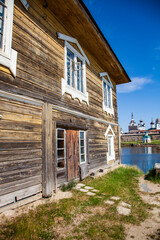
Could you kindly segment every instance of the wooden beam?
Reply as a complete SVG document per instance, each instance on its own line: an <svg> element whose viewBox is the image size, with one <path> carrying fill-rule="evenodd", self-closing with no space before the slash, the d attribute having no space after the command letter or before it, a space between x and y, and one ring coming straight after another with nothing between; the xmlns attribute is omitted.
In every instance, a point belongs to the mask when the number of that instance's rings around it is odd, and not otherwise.
<svg viewBox="0 0 160 240"><path fill-rule="evenodd" d="M48 103L44 103L43 105L42 112L42 193L43 197L48 197L52 196L53 186L53 170L52 151L52 105Z"/></svg>

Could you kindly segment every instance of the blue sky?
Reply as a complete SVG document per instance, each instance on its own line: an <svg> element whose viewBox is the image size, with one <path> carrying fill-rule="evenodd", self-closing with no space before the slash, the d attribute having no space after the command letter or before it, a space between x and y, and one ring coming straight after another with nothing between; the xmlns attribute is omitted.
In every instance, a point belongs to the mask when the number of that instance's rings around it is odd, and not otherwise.
<svg viewBox="0 0 160 240"><path fill-rule="evenodd" d="M135 121L138 122L141 118L146 123L146 127L150 128L151 118L154 122L157 117L160 118L160 0L83 0L89 10L121 63L132 81L132 83L120 85L117 87L118 97L118 104L119 122L124 131L128 131L128 125L131 118L131 112L133 112Z"/></svg>

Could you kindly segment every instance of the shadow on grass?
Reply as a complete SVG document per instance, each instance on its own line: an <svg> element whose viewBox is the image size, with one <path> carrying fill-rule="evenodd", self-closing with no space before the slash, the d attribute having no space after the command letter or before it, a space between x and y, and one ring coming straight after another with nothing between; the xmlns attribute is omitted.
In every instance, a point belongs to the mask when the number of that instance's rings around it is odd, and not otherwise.
<svg viewBox="0 0 160 240"><path fill-rule="evenodd" d="M145 180L148 180L154 183L160 183L160 172L157 177L156 175L156 170L155 169L151 169L145 176Z"/></svg>

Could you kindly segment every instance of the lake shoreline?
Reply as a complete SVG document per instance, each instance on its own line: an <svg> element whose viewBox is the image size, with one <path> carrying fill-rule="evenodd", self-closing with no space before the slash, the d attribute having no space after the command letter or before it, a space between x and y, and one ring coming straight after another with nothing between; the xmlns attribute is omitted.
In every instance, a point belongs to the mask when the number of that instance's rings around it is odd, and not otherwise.
<svg viewBox="0 0 160 240"><path fill-rule="evenodd" d="M143 144L139 143L138 144L136 143L123 143L122 142L121 147L158 147L156 148L160 149L160 144L145 144L141 143Z"/></svg>

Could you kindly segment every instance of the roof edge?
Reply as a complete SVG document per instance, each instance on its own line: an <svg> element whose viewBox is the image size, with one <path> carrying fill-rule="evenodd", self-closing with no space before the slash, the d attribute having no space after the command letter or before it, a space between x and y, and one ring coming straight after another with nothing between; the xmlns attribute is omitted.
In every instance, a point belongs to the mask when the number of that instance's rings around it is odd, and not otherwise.
<svg viewBox="0 0 160 240"><path fill-rule="evenodd" d="M131 82L131 80L128 75L127 73L120 62L118 58L112 49L110 45L104 35L99 27L96 22L92 15L87 7L84 3L83 0L75 0L73 1L78 1L89 17L93 23L100 34L105 43L109 49L110 53L113 57L117 63L120 69L128 80L128 82Z"/></svg>

